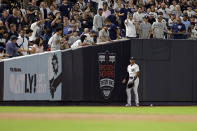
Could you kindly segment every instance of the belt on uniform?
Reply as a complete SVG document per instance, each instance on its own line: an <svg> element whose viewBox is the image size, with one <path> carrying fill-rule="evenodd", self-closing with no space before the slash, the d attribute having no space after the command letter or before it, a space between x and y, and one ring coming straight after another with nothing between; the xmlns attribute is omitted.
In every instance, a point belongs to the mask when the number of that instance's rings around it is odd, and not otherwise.
<svg viewBox="0 0 197 131"><path fill-rule="evenodd" d="M129 77L130 79L134 79L134 77Z"/></svg>

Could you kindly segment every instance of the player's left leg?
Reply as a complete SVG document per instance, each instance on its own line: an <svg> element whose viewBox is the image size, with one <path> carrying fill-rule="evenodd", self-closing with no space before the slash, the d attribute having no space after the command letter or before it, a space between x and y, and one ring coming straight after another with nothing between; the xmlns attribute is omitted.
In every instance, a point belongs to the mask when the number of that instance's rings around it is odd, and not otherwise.
<svg viewBox="0 0 197 131"><path fill-rule="evenodd" d="M139 102L138 89L139 83L139 79L138 77L135 81L135 83L133 89L135 97L135 102L136 106L139 106Z"/></svg>

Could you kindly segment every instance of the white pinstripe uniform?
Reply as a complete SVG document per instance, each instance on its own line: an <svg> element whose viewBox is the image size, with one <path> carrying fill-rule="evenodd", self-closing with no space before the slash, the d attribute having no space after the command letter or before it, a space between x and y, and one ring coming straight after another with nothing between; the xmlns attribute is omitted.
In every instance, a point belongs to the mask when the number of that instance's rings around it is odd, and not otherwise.
<svg viewBox="0 0 197 131"><path fill-rule="evenodd" d="M139 78L137 77L134 83L134 87L130 88L128 88L128 85L126 89L127 99L127 105L130 106L131 104L131 90L133 89L135 97L135 101L136 105L139 105L138 89L139 82ZM139 68L139 66L138 65L134 63L133 65L128 65L127 70L127 71L129 74L129 79L127 85L133 80L136 75L136 73L140 71Z"/></svg>

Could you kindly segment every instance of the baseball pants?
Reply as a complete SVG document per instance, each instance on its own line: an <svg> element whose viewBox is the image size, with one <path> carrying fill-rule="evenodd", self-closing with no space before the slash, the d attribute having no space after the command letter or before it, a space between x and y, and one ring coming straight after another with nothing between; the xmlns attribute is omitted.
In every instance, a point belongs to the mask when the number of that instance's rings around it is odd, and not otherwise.
<svg viewBox="0 0 197 131"><path fill-rule="evenodd" d="M130 104L131 106L131 90L135 91L134 92L135 98L135 103L138 104L139 104L138 90L139 80L139 78L137 78L134 83L134 87L130 88L129 89L127 85L126 91L127 97L127 104ZM128 83L126 84L128 85L133 79L129 79Z"/></svg>

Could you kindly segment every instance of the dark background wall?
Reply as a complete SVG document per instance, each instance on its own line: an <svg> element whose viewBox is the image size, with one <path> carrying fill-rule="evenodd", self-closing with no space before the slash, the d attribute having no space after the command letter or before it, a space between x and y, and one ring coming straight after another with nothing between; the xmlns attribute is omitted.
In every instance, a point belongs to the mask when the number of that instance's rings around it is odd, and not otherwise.
<svg viewBox="0 0 197 131"><path fill-rule="evenodd" d="M122 102L126 100L125 86L121 84L124 74L129 63L128 59L131 56L135 56L137 59L136 63L140 65L140 80L139 91L140 101L176 101L193 102L197 101L197 55L197 46L195 41L173 40L143 40L133 39L129 40L111 43L105 45L101 45L88 47L84 47L79 49L67 51L63 52L63 70L65 77L63 77L64 81L63 86L63 100L96 102ZM105 100L99 86L99 80L98 53L104 52L107 50L110 52L116 53L115 76L115 86L111 94L110 98Z"/></svg>

